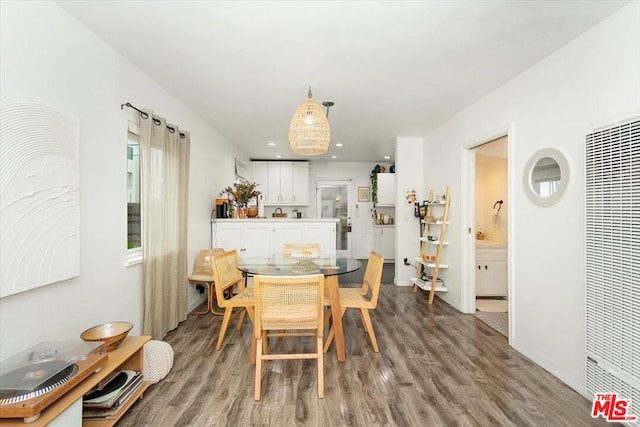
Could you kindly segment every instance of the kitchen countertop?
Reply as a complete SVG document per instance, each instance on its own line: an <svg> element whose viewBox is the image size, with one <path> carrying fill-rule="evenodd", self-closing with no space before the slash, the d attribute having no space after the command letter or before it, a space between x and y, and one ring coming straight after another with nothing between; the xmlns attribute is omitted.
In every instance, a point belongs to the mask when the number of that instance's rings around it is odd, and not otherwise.
<svg viewBox="0 0 640 427"><path fill-rule="evenodd" d="M485 240L476 240L476 248L479 249L503 249L507 248L507 244L505 243L495 241Z"/></svg>
<svg viewBox="0 0 640 427"><path fill-rule="evenodd" d="M268 217L264 218L249 218L243 219L221 218L217 218L213 220L216 222L249 222L253 223L260 222L281 222L285 221L298 222L339 222L339 218L299 218L301 219L290 217Z"/></svg>
<svg viewBox="0 0 640 427"><path fill-rule="evenodd" d="M395 228L395 224L374 224L373 227L376 228Z"/></svg>

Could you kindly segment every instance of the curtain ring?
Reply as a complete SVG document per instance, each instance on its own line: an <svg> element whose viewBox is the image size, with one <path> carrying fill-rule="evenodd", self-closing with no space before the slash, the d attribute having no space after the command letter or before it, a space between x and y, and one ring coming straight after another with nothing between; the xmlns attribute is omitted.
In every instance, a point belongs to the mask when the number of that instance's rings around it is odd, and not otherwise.
<svg viewBox="0 0 640 427"><path fill-rule="evenodd" d="M153 123L158 126L160 126L162 122L158 119L154 117L153 119Z"/></svg>

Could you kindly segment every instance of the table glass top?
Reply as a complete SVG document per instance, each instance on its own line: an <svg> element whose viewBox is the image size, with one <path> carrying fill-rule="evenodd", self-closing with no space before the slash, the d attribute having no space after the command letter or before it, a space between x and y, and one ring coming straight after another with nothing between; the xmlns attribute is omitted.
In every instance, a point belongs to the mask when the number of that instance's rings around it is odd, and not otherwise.
<svg viewBox="0 0 640 427"><path fill-rule="evenodd" d="M282 276L316 274L322 274L326 276L344 274L358 270L362 265L357 259L331 256L320 256L318 259L301 261L292 258L277 257L253 257L239 260L238 269L251 275L261 275Z"/></svg>

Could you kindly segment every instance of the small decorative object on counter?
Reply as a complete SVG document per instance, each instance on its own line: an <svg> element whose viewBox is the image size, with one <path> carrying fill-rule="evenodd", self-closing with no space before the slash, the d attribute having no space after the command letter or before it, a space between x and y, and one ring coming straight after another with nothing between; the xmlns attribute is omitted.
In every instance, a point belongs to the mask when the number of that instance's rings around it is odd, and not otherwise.
<svg viewBox="0 0 640 427"><path fill-rule="evenodd" d="M272 217L279 218L285 218L287 217L287 213L283 212L281 208L276 208L276 210L272 213Z"/></svg>
<svg viewBox="0 0 640 427"><path fill-rule="evenodd" d="M479 240L484 240L484 235L481 229L476 233L476 239Z"/></svg>
<svg viewBox="0 0 640 427"><path fill-rule="evenodd" d="M258 218L265 218L264 206L263 202L263 198L262 194L259 194L257 198L258 208Z"/></svg>

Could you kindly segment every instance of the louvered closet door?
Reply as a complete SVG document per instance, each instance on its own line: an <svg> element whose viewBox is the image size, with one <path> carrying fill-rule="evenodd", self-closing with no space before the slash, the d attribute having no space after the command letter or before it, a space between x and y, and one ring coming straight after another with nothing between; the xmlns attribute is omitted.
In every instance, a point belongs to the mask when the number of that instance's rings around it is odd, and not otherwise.
<svg viewBox="0 0 640 427"><path fill-rule="evenodd" d="M632 400L632 413L640 416L640 120L587 135L586 147L586 361L587 391L592 393L605 392L617 392Z"/></svg>

